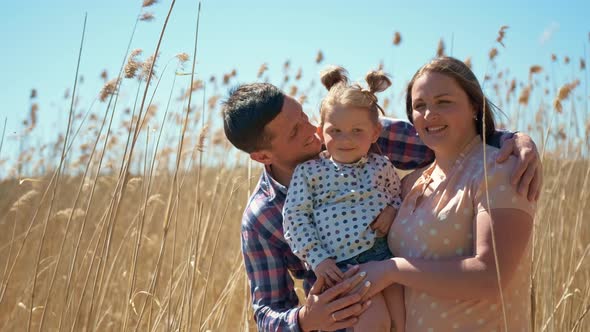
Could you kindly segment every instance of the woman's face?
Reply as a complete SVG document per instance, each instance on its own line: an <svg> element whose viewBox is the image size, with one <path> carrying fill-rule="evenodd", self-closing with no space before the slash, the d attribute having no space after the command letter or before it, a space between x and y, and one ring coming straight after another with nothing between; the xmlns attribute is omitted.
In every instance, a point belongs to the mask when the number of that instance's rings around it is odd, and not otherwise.
<svg viewBox="0 0 590 332"><path fill-rule="evenodd" d="M463 148L477 135L474 117L475 111L466 93L453 78L443 74L432 72L427 72L415 80L411 91L412 115L414 125L423 142L436 153L437 157L445 155L452 157L461 152Z"/></svg>

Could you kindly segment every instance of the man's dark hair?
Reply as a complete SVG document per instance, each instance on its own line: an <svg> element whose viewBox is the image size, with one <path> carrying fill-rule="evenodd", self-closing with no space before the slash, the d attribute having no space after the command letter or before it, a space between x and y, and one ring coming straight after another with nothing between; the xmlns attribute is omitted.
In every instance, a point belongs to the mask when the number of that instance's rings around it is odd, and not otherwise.
<svg viewBox="0 0 590 332"><path fill-rule="evenodd" d="M227 139L237 148L248 153L267 147L271 138L264 128L270 122L279 114L283 106L285 96L283 92L272 84L264 83L254 83L241 85L231 91L228 99L222 104L222 111L224 123L224 129Z"/></svg>

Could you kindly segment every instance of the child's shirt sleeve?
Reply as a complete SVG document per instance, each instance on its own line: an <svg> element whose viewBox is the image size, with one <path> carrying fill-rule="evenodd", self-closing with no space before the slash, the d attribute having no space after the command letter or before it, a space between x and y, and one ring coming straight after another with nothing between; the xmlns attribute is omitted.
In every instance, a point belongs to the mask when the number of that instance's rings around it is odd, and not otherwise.
<svg viewBox="0 0 590 332"><path fill-rule="evenodd" d="M383 166L383 170L385 174L385 180L384 182L385 186L385 190L390 196L390 202L387 204L398 210L401 206L402 201L401 196L401 181L393 165L387 157L383 156L382 158Z"/></svg>
<svg viewBox="0 0 590 332"><path fill-rule="evenodd" d="M307 173L309 171L304 164L300 164L296 169L291 179L287 196L283 211L283 220L284 236L291 249L295 255L310 265L313 271L323 260L331 257L328 251L322 246L317 228L313 218L313 192L309 177Z"/></svg>

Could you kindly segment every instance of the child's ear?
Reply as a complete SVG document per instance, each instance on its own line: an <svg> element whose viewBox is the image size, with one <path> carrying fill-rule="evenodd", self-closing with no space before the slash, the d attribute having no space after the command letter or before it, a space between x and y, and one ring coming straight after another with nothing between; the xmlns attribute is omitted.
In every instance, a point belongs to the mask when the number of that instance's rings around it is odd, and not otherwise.
<svg viewBox="0 0 590 332"><path fill-rule="evenodd" d="M255 161L259 162L263 164L268 165L272 164L272 159L273 161L272 155L271 153L265 150L260 150L262 151L256 151L249 154L251 159Z"/></svg>
<svg viewBox="0 0 590 332"><path fill-rule="evenodd" d="M372 139L372 143L376 143L376 142L380 136L383 129L381 124L382 123L378 122L374 130Z"/></svg>

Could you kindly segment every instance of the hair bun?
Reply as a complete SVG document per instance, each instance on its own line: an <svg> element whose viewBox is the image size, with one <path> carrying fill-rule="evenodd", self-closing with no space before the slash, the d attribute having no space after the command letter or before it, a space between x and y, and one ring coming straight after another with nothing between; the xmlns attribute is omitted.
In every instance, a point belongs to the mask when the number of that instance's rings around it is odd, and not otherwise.
<svg viewBox="0 0 590 332"><path fill-rule="evenodd" d="M390 87L392 83L388 76L381 70L377 71L372 71L368 72L365 78L371 92L374 93L383 91Z"/></svg>
<svg viewBox="0 0 590 332"><path fill-rule="evenodd" d="M329 90L335 85L339 83L348 83L347 71L343 67L337 66L330 66L320 72L320 78L323 85Z"/></svg>

